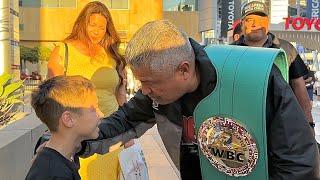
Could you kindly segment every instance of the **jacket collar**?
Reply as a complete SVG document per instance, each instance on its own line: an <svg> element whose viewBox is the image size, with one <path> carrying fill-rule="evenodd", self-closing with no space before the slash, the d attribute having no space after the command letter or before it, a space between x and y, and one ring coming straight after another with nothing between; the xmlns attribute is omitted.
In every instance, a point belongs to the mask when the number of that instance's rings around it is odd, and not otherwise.
<svg viewBox="0 0 320 180"><path fill-rule="evenodd" d="M217 77L216 76L216 70L211 62L204 49L204 47L199 44L194 40L190 38L189 40L194 51L195 57L196 67L199 73L200 77L200 83L198 87L194 92L188 94L195 95L196 93L198 97L199 95L201 99L205 97L211 93L215 86Z"/></svg>
<svg viewBox="0 0 320 180"><path fill-rule="evenodd" d="M267 35L268 37L266 41L263 46L263 47L268 48L272 47L273 48L279 48L280 46L280 40L271 33L269 31ZM234 45L247 46L249 46L245 43L244 36L243 34L239 39L239 40L233 43Z"/></svg>

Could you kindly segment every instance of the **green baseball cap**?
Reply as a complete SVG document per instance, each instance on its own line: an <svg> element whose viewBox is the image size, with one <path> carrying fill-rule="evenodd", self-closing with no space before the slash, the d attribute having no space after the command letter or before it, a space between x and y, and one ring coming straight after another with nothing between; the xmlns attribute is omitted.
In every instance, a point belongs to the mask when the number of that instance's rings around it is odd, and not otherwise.
<svg viewBox="0 0 320 180"><path fill-rule="evenodd" d="M268 14L268 9L264 3L257 1L254 1L250 2L244 5L242 9L242 18L243 18L248 15L251 14L256 14L264 16L268 16L269 12Z"/></svg>

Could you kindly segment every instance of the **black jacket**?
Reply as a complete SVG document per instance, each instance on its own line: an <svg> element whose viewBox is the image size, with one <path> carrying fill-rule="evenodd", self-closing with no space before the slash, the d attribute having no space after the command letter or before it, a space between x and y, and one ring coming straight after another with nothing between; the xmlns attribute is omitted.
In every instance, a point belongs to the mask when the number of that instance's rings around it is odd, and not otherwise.
<svg viewBox="0 0 320 180"><path fill-rule="evenodd" d="M290 87L283 79L278 68L274 65L269 78L267 100L267 136L268 162L270 179L288 179L292 180L305 179L320 179L319 172L318 152L315 140L303 112L294 95ZM182 130L181 125L182 115L188 116L192 114L196 105L204 98L212 92L216 83L216 71L202 47L190 38L190 40L195 53L197 67L200 71L200 77L201 81L198 89L194 92L186 94L174 103L162 106L153 106L152 101L149 97L145 96L139 91L131 100L110 116L105 118L100 125L101 134L100 139L111 138L117 136L120 140L124 141L126 133L137 137L143 134L136 129L142 124L149 124L145 122L156 122L160 134L168 152L176 166L179 168L179 164L181 133ZM87 143L87 149L93 153L104 149L106 147L94 148L93 144L97 145L99 141L95 140Z"/></svg>

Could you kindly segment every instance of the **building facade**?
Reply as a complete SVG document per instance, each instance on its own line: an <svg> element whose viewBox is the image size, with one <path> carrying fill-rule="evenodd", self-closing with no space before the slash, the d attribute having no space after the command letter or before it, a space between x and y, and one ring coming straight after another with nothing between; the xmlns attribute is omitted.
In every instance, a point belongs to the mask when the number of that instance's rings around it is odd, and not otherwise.
<svg viewBox="0 0 320 180"><path fill-rule="evenodd" d="M236 20L240 18L241 7L242 5L253 0L99 0L109 7L116 28L124 45L141 26L147 22L158 19L168 19L187 33L190 37L203 44L207 44L228 43L227 38L230 34L232 25ZM74 22L81 9L92 0L40 0L36 1L32 0L5 0L0 3L3 7L0 15L4 18L3 22L10 22L2 25L0 50L1 47L4 55L0 61L0 72L10 72L15 70L20 65L19 56L19 45L30 47L41 46L48 46L51 50L54 46L54 42L61 41L70 33ZM279 37L302 46L308 50L320 50L319 44L320 36L320 20L318 21L319 14L320 0L260 0L268 6L270 13L270 31ZM314 18L313 23L308 26L305 18ZM296 19L287 20L288 17Z"/></svg>
<svg viewBox="0 0 320 180"><path fill-rule="evenodd" d="M199 29L199 21L200 21L199 17L198 0L163 0L163 18L169 20L177 26L184 31L192 38L199 42L201 41L201 35Z"/></svg>
<svg viewBox="0 0 320 180"><path fill-rule="evenodd" d="M0 3L0 75L4 73L8 73L13 74L15 78L19 76L20 71L19 70L20 65L19 46L19 5L17 0L2 0Z"/></svg>
<svg viewBox="0 0 320 180"><path fill-rule="evenodd" d="M19 0L20 12L20 45L29 48L39 47L46 49L52 50L57 42L62 41L71 33L73 25L78 15L85 5L94 0ZM111 14L114 24L122 43L120 44L121 48L124 48L126 44L140 27L146 23L158 19L162 19L163 14L162 11L162 0L98 0L107 6ZM28 61L22 60L22 69L24 73L29 74L33 72L45 75L47 71L47 66L45 61L40 61L35 64L31 63Z"/></svg>
<svg viewBox="0 0 320 180"><path fill-rule="evenodd" d="M54 1L44 0L37 1L29 0L20 0L20 10L21 14L20 21L20 34L21 44L28 46L32 46L37 45L42 42L55 41L61 41L70 33L75 20L82 9L90 0L58 0ZM147 22L162 18L162 0L156 0L99 0L102 2L109 8L113 21L122 41L123 42L127 42L140 27Z"/></svg>

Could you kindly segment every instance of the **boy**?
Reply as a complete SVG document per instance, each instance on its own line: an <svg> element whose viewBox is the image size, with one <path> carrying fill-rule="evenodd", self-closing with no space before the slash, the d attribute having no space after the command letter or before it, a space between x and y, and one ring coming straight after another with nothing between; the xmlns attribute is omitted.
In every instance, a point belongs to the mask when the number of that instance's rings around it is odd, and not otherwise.
<svg viewBox="0 0 320 180"><path fill-rule="evenodd" d="M97 139L99 131L98 126L100 119L103 115L98 107L98 102L94 86L90 81L80 76L57 76L46 81L38 87L40 88L32 94L32 105L41 121L46 124L52 135L50 139L42 150L38 154L33 163L27 175L26 180L69 180L73 179L77 180L81 179L78 173L78 158L74 156L77 150L80 146L81 141L88 139Z"/></svg>

